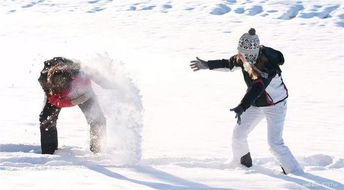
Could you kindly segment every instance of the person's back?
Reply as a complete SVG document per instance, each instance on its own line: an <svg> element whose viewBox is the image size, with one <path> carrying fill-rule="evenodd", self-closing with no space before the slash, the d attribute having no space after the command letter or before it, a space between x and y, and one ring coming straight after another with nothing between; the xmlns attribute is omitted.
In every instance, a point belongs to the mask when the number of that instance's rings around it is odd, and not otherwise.
<svg viewBox="0 0 344 190"><path fill-rule="evenodd" d="M105 130L106 121L91 85L91 79L84 73L80 69L80 64L74 62L70 60L60 57L56 57L44 62L44 67L38 80L40 83L46 95L46 99L44 107L40 115L41 146L43 154L53 154L57 148L58 144L56 122L61 108L78 105L84 114L90 126L90 136L91 134L90 149L93 152L99 152L101 149L101 139L105 136L106 128Z"/></svg>

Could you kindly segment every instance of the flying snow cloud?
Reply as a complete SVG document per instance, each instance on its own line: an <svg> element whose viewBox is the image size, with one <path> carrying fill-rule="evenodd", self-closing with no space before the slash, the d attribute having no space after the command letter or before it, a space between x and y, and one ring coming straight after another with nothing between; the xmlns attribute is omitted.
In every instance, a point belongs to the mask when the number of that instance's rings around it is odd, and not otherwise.
<svg viewBox="0 0 344 190"><path fill-rule="evenodd" d="M105 154L109 155L114 163L121 165L131 165L137 163L141 157L141 141L142 119L142 107L140 91L129 76L127 71L123 62L112 59L109 54L104 53L102 54L98 54L92 58L81 62L82 68L85 72L90 74L92 79L97 85L93 85L95 92L97 95L101 106L107 119L107 146Z"/></svg>

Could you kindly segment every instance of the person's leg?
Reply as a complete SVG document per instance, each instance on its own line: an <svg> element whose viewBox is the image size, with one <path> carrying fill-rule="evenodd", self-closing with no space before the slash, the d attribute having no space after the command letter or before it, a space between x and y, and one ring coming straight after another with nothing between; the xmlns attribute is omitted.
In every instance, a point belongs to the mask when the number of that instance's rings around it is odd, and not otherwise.
<svg viewBox="0 0 344 190"><path fill-rule="evenodd" d="M61 108L56 107L52 105L47 101L42 111L39 116L40 124L41 144L42 155L43 154L53 154L57 148L58 146L58 141L56 124Z"/></svg>
<svg viewBox="0 0 344 190"><path fill-rule="evenodd" d="M291 173L295 172L302 171L302 169L289 149L284 143L283 136L282 138L284 124L287 108L287 102L283 101L276 105L263 108L263 110L266 116L268 128L267 130L268 134L268 143L270 147L270 150L275 157L280 163L283 170L284 168L285 173Z"/></svg>
<svg viewBox="0 0 344 190"><path fill-rule="evenodd" d="M240 125L236 125L233 131L232 142L233 162L236 163L241 163L241 164L246 166L247 167L251 167L252 165L252 160L250 155L249 148L247 140L248 135L254 128L262 119L263 118L263 114L260 109L260 108L252 106L246 110L241 116L241 123Z"/></svg>
<svg viewBox="0 0 344 190"><path fill-rule="evenodd" d="M102 148L102 144L104 143L106 135L106 119L95 96L94 96L82 104L78 105L84 114L88 123L90 126L90 150L95 153L100 152Z"/></svg>

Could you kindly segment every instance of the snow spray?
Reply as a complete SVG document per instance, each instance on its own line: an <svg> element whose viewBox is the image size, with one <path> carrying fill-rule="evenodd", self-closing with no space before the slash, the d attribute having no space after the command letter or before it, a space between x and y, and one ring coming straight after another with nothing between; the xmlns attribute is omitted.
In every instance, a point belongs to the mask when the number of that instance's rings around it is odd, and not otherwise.
<svg viewBox="0 0 344 190"><path fill-rule="evenodd" d="M140 92L129 76L124 63L120 61L115 61L106 53L102 54L99 54L95 57L82 63L82 69L84 69L86 73L91 72L94 77L104 85L93 85L93 88L99 100L102 109L106 117L107 133L105 155L108 155L113 163L119 165L132 165L138 162L141 157L141 141L142 119L142 106Z"/></svg>

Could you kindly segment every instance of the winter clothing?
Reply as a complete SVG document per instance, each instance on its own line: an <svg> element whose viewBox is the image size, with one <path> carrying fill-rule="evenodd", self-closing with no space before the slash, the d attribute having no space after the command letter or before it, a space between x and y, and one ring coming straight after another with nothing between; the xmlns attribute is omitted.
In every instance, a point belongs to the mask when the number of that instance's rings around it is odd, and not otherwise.
<svg viewBox="0 0 344 190"><path fill-rule="evenodd" d="M57 130L56 126L56 122L58 118L59 112L62 109L52 105L47 101L45 101L45 104L42 111L39 116L40 126L41 142L41 146L42 154L53 154L57 148L58 146Z"/></svg>
<svg viewBox="0 0 344 190"><path fill-rule="evenodd" d="M249 149L247 139L248 135L257 125L261 120L265 117L267 121L268 143L270 147L270 150L275 157L279 162L284 169L286 173L291 173L295 172L302 171L302 169L289 149L284 143L282 136L283 129L287 108L287 101L285 100L278 104L271 106L264 107L260 107L252 106L245 111L241 116L241 124L236 125L233 131L232 141L233 161L240 163L247 166L247 161L243 162L243 157L249 153Z"/></svg>
<svg viewBox="0 0 344 190"><path fill-rule="evenodd" d="M45 105L40 115L40 121L41 143L42 154L53 154L56 149L57 149L58 145L56 122L58 118L61 108L78 105L85 116L87 121L90 126L90 133L91 137L90 148L91 152L99 152L101 149L101 140L105 135L106 120L95 95L92 89L90 77L86 74L80 71L80 65L70 60L60 57L56 57L44 62L44 67L38 80L40 83L46 95Z"/></svg>
<svg viewBox="0 0 344 190"><path fill-rule="evenodd" d="M255 65L262 71L269 74L267 78L261 78L253 79L244 68L242 61L237 59L236 55L231 57L229 60L218 60L208 61L209 69L227 68L232 70L236 67L241 68L246 84L248 88L246 93L237 107L232 110L236 112L236 117L238 118L238 122L233 132L232 147L233 145L233 162L239 162L246 166L250 166L249 160L251 160L247 142L247 136L253 129L263 118L265 116L268 122L268 140L271 151L280 163L287 173L297 172L302 170L298 163L288 148L283 141L282 134L286 112L286 100L288 96L288 91L282 79L281 72L279 65L284 62L283 56L280 52L268 47L260 46L260 52Z"/></svg>
<svg viewBox="0 0 344 190"><path fill-rule="evenodd" d="M240 158L240 163L245 166L249 168L250 167L252 166L252 159L249 151L248 153Z"/></svg>
<svg viewBox="0 0 344 190"><path fill-rule="evenodd" d="M209 69L207 62L208 61L205 61L197 57L196 56L196 60L192 60L191 62L192 64L190 65L193 70L193 71L197 71L201 69Z"/></svg>
<svg viewBox="0 0 344 190"><path fill-rule="evenodd" d="M75 76L74 76L70 82L71 83L69 88L65 89L58 93L51 95L48 99L49 103L53 104L55 106L60 108L65 107L69 107L83 103L89 99L93 95L92 93L91 80L85 75L81 73Z"/></svg>
<svg viewBox="0 0 344 190"><path fill-rule="evenodd" d="M239 41L238 48L239 56L244 56L241 60L242 62L244 58L246 60L243 64L245 71L246 71L252 75L256 75L255 79L259 75L263 78L268 78L268 74L259 69L255 64L257 59L259 55L260 43L258 36L255 33L255 29L251 28L248 33L243 34L240 39ZM251 78L255 78L253 77L251 76Z"/></svg>
<svg viewBox="0 0 344 190"><path fill-rule="evenodd" d="M240 126L241 120L241 115L244 111L244 110L243 106L239 105L237 107L230 109L230 111L234 111L236 114L235 118L237 118L237 122Z"/></svg>
<svg viewBox="0 0 344 190"><path fill-rule="evenodd" d="M239 53L243 54L248 61L252 63L255 63L258 57L260 46L259 48L260 43L259 38L255 33L255 29L251 28L248 33L243 34L240 38L239 40L238 49Z"/></svg>
<svg viewBox="0 0 344 190"><path fill-rule="evenodd" d="M210 70L222 68L226 68L232 70L236 68L241 68L244 78L246 84L248 88L247 92L241 102L241 104L245 110L252 105L260 107L265 106L270 106L278 103L284 100L288 97L288 91L285 85L281 76L281 71L279 67L280 63L278 62L284 62L283 55L278 51L268 47L260 46L260 53L257 59L257 63L255 65L261 70L268 74L268 78L260 78L253 80L250 76L245 70L243 64L241 60L237 60L237 55L232 56L229 60L221 59L223 60L211 60L207 62ZM268 59L272 57L275 59Z"/></svg>
<svg viewBox="0 0 344 190"><path fill-rule="evenodd" d="M238 48L239 54L233 56L228 60L224 59L220 60L212 60L205 62L210 70L221 69L225 68L232 71L236 68L241 68L245 82L248 88L239 105L230 110L236 112L237 124L233 132L232 142L233 154L233 161L248 167L252 167L252 161L247 142L247 136L264 117L267 119L268 135L268 141L271 151L280 163L286 173L298 172L302 170L298 163L288 148L283 141L282 135L285 117L286 116L288 91L282 79L280 65L284 64L284 58L281 52L265 46L259 45L259 39L254 29L249 29L251 30L240 37Z"/></svg>

